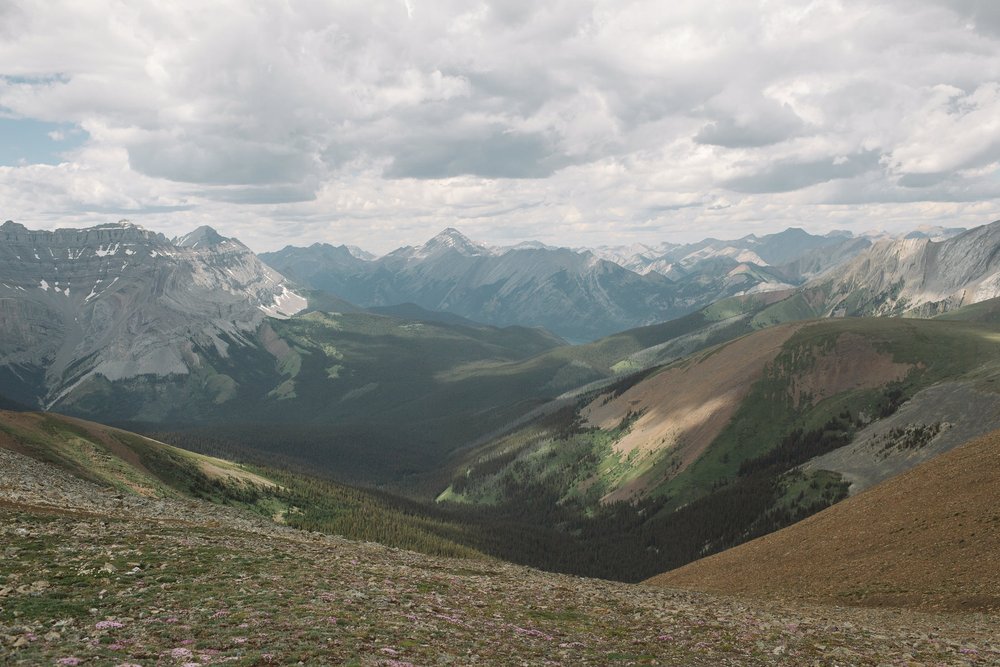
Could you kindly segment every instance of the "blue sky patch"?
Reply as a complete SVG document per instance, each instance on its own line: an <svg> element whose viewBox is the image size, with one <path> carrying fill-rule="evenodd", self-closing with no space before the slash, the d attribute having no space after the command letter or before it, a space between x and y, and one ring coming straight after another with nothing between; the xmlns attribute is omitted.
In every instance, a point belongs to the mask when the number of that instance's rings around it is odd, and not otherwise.
<svg viewBox="0 0 1000 667"><path fill-rule="evenodd" d="M63 161L62 154L78 147L88 138L87 132L75 125L67 123L52 123L29 119L13 119L0 116L0 165L9 166L17 166L29 164L57 164Z"/></svg>

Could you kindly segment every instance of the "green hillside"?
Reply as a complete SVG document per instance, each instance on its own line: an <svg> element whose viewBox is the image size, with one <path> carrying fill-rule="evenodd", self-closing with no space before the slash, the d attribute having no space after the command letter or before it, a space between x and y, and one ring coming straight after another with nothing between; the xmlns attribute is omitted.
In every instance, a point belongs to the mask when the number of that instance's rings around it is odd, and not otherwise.
<svg viewBox="0 0 1000 667"><path fill-rule="evenodd" d="M249 511L283 525L351 537L439 555L481 557L477 552L448 538L447 533L460 534L460 529L403 500L277 469L247 466L187 451L122 430L59 415L0 411L0 447L35 459L117 494L147 498L200 499Z"/></svg>
<svg viewBox="0 0 1000 667"><path fill-rule="evenodd" d="M993 325L958 321L895 319L838 319L816 321L763 330L587 394L562 413L531 422L469 452L456 463L455 477L438 499L472 512L477 508L541 526L557 517L567 529L561 539L588 538L595 560L630 562L635 571L648 571L654 562L675 566L794 522L846 496L846 485L836 473L820 470L805 474L795 468L811 458L848 444L858 430L888 416L917 391L947 380L967 379L988 388L1000 373L1000 331ZM702 413L727 388L729 405ZM704 401L680 413L675 409L684 399ZM773 345L765 359L752 354ZM589 421L601 414L601 425Z"/></svg>

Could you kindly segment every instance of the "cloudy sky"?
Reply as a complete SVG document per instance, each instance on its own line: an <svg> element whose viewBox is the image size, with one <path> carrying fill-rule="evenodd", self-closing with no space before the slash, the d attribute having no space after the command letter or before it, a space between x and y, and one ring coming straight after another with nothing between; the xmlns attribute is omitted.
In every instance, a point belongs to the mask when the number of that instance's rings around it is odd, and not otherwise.
<svg viewBox="0 0 1000 667"><path fill-rule="evenodd" d="M422 240L451 225L480 240L504 243L532 238L572 246L739 236L801 226L813 231L911 228L920 225L974 226L1000 218L1000 3L996 0L546 0L453 1L449 0L271 0L200 1L0 0L0 219L12 218L34 228L84 225L126 218L172 235L206 223L261 250L317 241L352 243L379 251Z"/></svg>

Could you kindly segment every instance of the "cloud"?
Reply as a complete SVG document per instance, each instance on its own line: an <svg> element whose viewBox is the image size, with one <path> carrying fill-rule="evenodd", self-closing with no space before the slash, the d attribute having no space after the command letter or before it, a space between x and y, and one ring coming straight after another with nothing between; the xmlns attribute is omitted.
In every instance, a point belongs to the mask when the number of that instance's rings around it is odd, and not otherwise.
<svg viewBox="0 0 1000 667"><path fill-rule="evenodd" d="M792 223L878 226L884 203L900 221L944 215L940 202L957 202L952 215L997 217L996 167L1000 159L1000 4L992 0L847 0L616 2L609 0L368 1L338 3L222 0L209 12L196 2L21 0L0 4L0 112L10 123L30 122L75 138L47 170L32 160L0 170L0 200L15 209L5 215L52 224L96 221L102 210L142 210L148 225L231 224L228 233L265 244L320 240L384 246L416 242L459 219L485 240L533 231L549 243L578 245L581 238L663 241L669 235L737 235Z"/></svg>
<svg viewBox="0 0 1000 667"><path fill-rule="evenodd" d="M801 162L780 162L767 165L763 170L747 175L734 178L724 182L724 186L737 192L754 193L773 193L793 191L834 180L854 177L879 167L879 155L877 150L850 156L830 158Z"/></svg>
<svg viewBox="0 0 1000 667"><path fill-rule="evenodd" d="M752 95L738 96L729 95L726 105L716 102L715 107L719 110L717 119L702 127L694 138L694 142L730 148L748 148L768 146L799 136L806 131L807 125L794 111L789 104L770 99L762 98L755 101Z"/></svg>
<svg viewBox="0 0 1000 667"><path fill-rule="evenodd" d="M386 170L386 176L393 178L410 177L414 178L437 179L463 175L473 175L488 178L541 178L551 175L556 169L565 164L565 160L558 157L546 137L538 134L518 134L494 127L486 129L482 136L466 137L441 137L407 147L398 151L391 166Z"/></svg>

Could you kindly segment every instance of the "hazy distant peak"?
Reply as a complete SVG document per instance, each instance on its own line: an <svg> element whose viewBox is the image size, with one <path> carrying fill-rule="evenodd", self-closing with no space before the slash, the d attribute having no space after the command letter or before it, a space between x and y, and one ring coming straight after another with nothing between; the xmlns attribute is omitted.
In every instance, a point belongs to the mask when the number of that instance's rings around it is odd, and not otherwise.
<svg viewBox="0 0 1000 667"><path fill-rule="evenodd" d="M533 240L529 240L527 241L523 241L511 246L502 246L495 248L498 252L503 253L514 250L554 250L558 247L549 245L539 241Z"/></svg>
<svg viewBox="0 0 1000 667"><path fill-rule="evenodd" d="M369 261L376 259L376 255L361 248L355 245L345 245L344 247L348 250L351 255L358 259Z"/></svg>
<svg viewBox="0 0 1000 667"><path fill-rule="evenodd" d="M219 234L216 230L209 226L204 225L187 234L174 239L174 244L180 247L195 248L203 248L217 245L231 240Z"/></svg>
<svg viewBox="0 0 1000 667"><path fill-rule="evenodd" d="M90 229L98 230L119 229L135 230L146 231L143 227L134 223L127 219L122 219L113 223L102 223L90 228L85 228L80 231L86 231Z"/></svg>
<svg viewBox="0 0 1000 667"><path fill-rule="evenodd" d="M491 254L488 248L471 240L455 228L449 227L444 230L429 240L417 250L416 257L425 257L449 250L454 250L465 256L478 256Z"/></svg>

